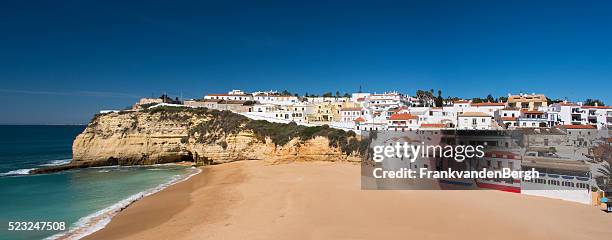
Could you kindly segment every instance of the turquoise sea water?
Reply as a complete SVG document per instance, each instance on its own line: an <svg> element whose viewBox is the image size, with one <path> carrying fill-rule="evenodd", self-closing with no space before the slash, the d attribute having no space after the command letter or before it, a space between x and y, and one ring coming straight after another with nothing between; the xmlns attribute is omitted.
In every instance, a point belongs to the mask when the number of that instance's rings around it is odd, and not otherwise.
<svg viewBox="0 0 612 240"><path fill-rule="evenodd" d="M65 163L71 159L71 144L75 136L83 130L84 126L0 126L0 239L41 239L60 234L66 234L59 231L8 231L9 222L36 221L56 221L65 222L73 234L83 235L106 224L111 216L127 204L147 194L154 192L195 172L194 169L178 166L163 165L142 167L108 167L74 170L50 174L34 175L26 175L28 169L37 168L47 165Z"/></svg>

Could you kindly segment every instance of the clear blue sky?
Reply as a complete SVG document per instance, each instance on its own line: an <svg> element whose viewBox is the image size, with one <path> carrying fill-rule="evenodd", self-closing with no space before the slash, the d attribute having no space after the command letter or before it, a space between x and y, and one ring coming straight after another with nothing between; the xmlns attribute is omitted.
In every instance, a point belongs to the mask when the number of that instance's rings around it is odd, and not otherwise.
<svg viewBox="0 0 612 240"><path fill-rule="evenodd" d="M412 94L418 89L442 89L444 96L471 97L523 92L543 93L551 97L578 100L597 98L612 105L612 3L603 1L537 1L493 3L489 1L375 1L363 2L339 1L335 3L310 1L224 1L206 2L148 1L141 3L78 0L74 1L19 1L0 3L0 104L3 110L0 124L61 124L86 123L98 110L122 108L131 104L139 97L166 92L174 95L182 93L184 97L200 97L205 93L242 89L249 91L264 89L285 89L302 94L329 91L354 92L362 85L364 91L381 91L393 89Z"/></svg>

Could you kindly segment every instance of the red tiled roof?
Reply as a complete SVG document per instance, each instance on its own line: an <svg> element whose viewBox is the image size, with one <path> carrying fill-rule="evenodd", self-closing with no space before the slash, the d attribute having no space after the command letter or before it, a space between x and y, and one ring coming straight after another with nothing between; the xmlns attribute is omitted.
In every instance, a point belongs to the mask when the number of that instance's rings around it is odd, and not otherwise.
<svg viewBox="0 0 612 240"><path fill-rule="evenodd" d="M418 119L418 116L413 115L406 113L401 113L399 114L395 114L391 115L389 119L392 120L403 120Z"/></svg>
<svg viewBox="0 0 612 240"><path fill-rule="evenodd" d="M491 117L491 116L485 113L479 112L465 112L461 114L460 113L459 117Z"/></svg>
<svg viewBox="0 0 612 240"><path fill-rule="evenodd" d="M560 127L567 129L596 129L596 127L592 125L561 125Z"/></svg>
<svg viewBox="0 0 612 240"><path fill-rule="evenodd" d="M504 121L517 121L517 118L515 117L501 117L501 120Z"/></svg>
<svg viewBox="0 0 612 240"><path fill-rule="evenodd" d="M208 94L208 96L249 96L246 94Z"/></svg>
<svg viewBox="0 0 612 240"><path fill-rule="evenodd" d="M560 106L579 106L577 104L573 103L560 103Z"/></svg>
<svg viewBox="0 0 612 240"><path fill-rule="evenodd" d="M363 98L357 98L357 101L363 101L366 99L362 97Z"/></svg>
<svg viewBox="0 0 612 240"><path fill-rule="evenodd" d="M520 156L515 154L511 152L505 151L489 151L485 153L485 157L493 158L493 155L495 155L495 158L514 159L520 159Z"/></svg>
<svg viewBox="0 0 612 240"><path fill-rule="evenodd" d="M612 109L612 106L582 106L582 108L587 109Z"/></svg>
<svg viewBox="0 0 612 240"><path fill-rule="evenodd" d="M447 125L440 123L425 123L421 124L420 128L443 128Z"/></svg>
<svg viewBox="0 0 612 240"><path fill-rule="evenodd" d="M469 101L467 100L456 100L458 101L454 101L454 103L469 103Z"/></svg>
<svg viewBox="0 0 612 240"><path fill-rule="evenodd" d="M530 110L526 111L522 111L522 113L529 114L544 114L542 111Z"/></svg>
<svg viewBox="0 0 612 240"><path fill-rule="evenodd" d="M363 119L365 118L359 117L353 121L358 122L364 122L367 120Z"/></svg>
<svg viewBox="0 0 612 240"><path fill-rule="evenodd" d="M348 107L346 108L342 108L341 111L360 111L363 109L358 107L354 107L352 108Z"/></svg>

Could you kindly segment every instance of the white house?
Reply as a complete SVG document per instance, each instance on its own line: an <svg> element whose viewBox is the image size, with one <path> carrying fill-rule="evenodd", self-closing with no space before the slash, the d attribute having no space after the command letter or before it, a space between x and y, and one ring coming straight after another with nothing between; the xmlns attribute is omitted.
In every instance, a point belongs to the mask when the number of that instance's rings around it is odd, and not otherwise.
<svg viewBox="0 0 612 240"><path fill-rule="evenodd" d="M363 115L363 108L359 107L352 107L354 108L348 107L350 108L341 108L340 113L340 117L342 122L352 122Z"/></svg>
<svg viewBox="0 0 612 240"><path fill-rule="evenodd" d="M204 95L204 99L225 100L230 100L247 101L251 101L253 100L253 96L244 92L240 90L233 90L225 94L209 94L205 96Z"/></svg>
<svg viewBox="0 0 612 240"><path fill-rule="evenodd" d="M548 120L545 113L541 111L533 110L523 110L520 115L518 119L518 126L521 128L532 128L547 127L548 125Z"/></svg>
<svg viewBox="0 0 612 240"><path fill-rule="evenodd" d="M489 130L493 128L492 121L493 117L486 113L478 112L465 112L458 114L457 129L470 130Z"/></svg>
<svg viewBox="0 0 612 240"><path fill-rule="evenodd" d="M560 129L567 133L569 140L574 146L581 147L590 147L595 139L598 137L597 128L593 125L560 125L559 128Z"/></svg>
<svg viewBox="0 0 612 240"><path fill-rule="evenodd" d="M275 94L263 93L259 92L261 93L253 94L253 100L260 102L262 104L286 105L290 105L295 104L299 102L299 98L297 96L285 95Z"/></svg>
<svg viewBox="0 0 612 240"><path fill-rule="evenodd" d="M505 103L491 102L486 102L484 103L471 103L470 106L469 111L472 112L481 112L486 113L491 116L495 116L496 112L505 108L507 108L506 107Z"/></svg>
<svg viewBox="0 0 612 240"><path fill-rule="evenodd" d="M436 124L438 123L445 124L452 127L456 126L456 124L457 116L452 107L431 107L424 113L422 119L422 123L427 123Z"/></svg>
<svg viewBox="0 0 612 240"><path fill-rule="evenodd" d="M417 130L420 126L419 122L419 118L418 116L406 113L398 113L390 116L388 120L387 129L391 131L404 131L409 130L407 131Z"/></svg>
<svg viewBox="0 0 612 240"><path fill-rule="evenodd" d="M595 125L599 130L603 129L608 130L612 130L612 106L582 106L583 111L585 111L587 124Z"/></svg>

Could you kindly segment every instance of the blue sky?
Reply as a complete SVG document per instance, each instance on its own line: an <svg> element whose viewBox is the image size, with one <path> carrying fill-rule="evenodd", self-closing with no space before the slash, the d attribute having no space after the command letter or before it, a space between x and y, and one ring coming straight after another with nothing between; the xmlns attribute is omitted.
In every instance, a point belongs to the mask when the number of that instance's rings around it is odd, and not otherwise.
<svg viewBox="0 0 612 240"><path fill-rule="evenodd" d="M611 105L612 53L612 6L611 2L555 1L498 1L354 1L277 1L150 1L139 3L79 0L75 1L20 1L0 3L0 104L3 110L0 124L63 124L86 123L98 110L124 108L141 97L164 92L195 98L207 93L241 89L249 91L264 89L285 89L302 94L330 91L353 92L362 87L364 91L382 91L394 89L412 94L418 89L442 89L444 96L472 97L523 92L543 93L551 97L578 100L596 97Z"/></svg>

